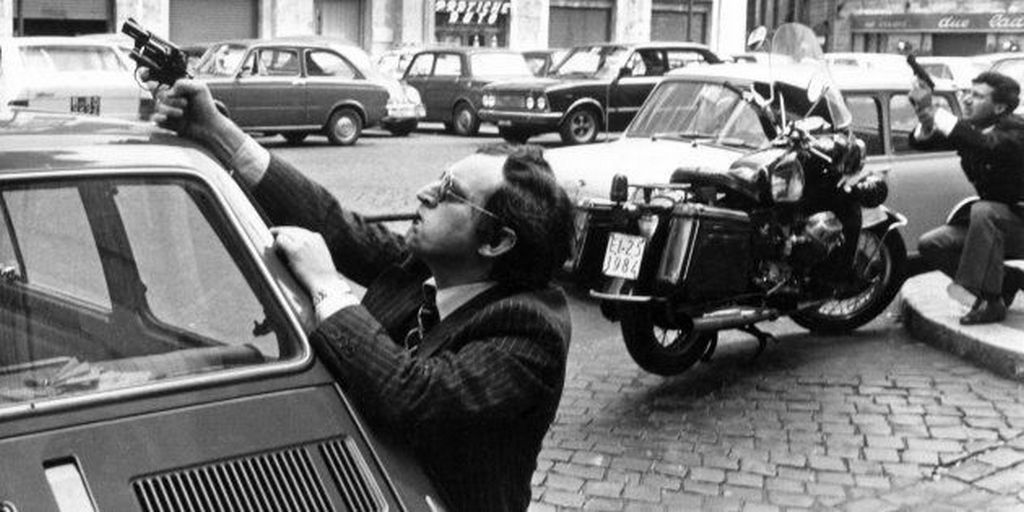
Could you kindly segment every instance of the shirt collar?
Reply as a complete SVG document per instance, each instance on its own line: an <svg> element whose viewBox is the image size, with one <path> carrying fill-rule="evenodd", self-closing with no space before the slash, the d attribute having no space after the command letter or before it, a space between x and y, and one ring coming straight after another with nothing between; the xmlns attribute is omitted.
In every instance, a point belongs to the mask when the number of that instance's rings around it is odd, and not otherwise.
<svg viewBox="0 0 1024 512"><path fill-rule="evenodd" d="M475 297L497 284L495 281L480 281L482 282L469 283L436 290L436 304L440 319L442 320ZM432 287L436 289L436 280L432 277L424 281L424 286Z"/></svg>

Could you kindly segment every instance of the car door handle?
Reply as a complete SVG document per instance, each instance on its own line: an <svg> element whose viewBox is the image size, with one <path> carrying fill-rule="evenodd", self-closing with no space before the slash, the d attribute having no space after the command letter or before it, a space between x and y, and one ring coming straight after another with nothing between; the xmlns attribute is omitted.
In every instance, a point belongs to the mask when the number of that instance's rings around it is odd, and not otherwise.
<svg viewBox="0 0 1024 512"><path fill-rule="evenodd" d="M296 86L301 85L305 85L307 80L301 79L298 80L293 80L291 83L291 85L295 85Z"/></svg>

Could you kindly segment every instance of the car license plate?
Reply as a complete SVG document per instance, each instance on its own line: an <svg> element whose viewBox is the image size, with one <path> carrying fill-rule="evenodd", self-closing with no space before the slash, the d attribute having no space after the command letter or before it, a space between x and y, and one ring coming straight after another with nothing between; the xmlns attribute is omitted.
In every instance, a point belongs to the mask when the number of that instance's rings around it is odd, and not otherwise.
<svg viewBox="0 0 1024 512"><path fill-rule="evenodd" d="M640 236L628 235L614 232L610 234L603 264L603 273L608 276L630 279L637 279L646 243L646 239Z"/></svg>
<svg viewBox="0 0 1024 512"><path fill-rule="evenodd" d="M92 115L100 115L100 108L101 100L99 96L82 96L78 97L70 97L70 112Z"/></svg>
<svg viewBox="0 0 1024 512"><path fill-rule="evenodd" d="M499 120L497 123L498 126L507 127L512 125L512 122L509 120Z"/></svg>

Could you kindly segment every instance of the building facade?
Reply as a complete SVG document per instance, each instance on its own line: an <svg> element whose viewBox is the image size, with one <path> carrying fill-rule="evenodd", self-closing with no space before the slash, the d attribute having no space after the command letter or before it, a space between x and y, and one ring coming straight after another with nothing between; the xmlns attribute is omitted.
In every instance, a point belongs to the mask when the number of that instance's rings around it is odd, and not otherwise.
<svg viewBox="0 0 1024 512"><path fill-rule="evenodd" d="M897 53L901 47L922 55L962 56L1001 51L1019 51L1024 44L1024 2L1017 0L751 0L747 4L749 27L763 24L770 27L786 21L800 21L813 27L824 38L828 51L853 51Z"/></svg>
<svg viewBox="0 0 1024 512"><path fill-rule="evenodd" d="M116 31L122 21L131 16L156 33L184 45L236 38L316 34L341 38L375 53L404 45L445 44L495 46L522 49L571 46L577 44L612 41L685 40L706 43L721 54L741 52L747 25L744 15L747 0L0 0L0 37L15 35L68 35Z"/></svg>

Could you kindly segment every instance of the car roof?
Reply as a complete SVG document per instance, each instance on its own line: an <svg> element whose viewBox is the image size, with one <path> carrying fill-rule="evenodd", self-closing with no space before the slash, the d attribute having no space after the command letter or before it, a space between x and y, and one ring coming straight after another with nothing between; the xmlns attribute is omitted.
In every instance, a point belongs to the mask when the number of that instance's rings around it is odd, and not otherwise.
<svg viewBox="0 0 1024 512"><path fill-rule="evenodd" d="M791 63L769 65L765 63L725 63L708 66L688 66L674 70L666 75L666 81L678 77L688 77L697 76L706 78L728 80L737 84L747 84L753 82L767 82L771 79L797 87L805 87L812 77L821 68ZM829 69L833 80L845 91L884 90L900 90L909 91L913 76L908 66L905 73L866 73L862 70L852 66L834 66ZM952 84L949 80L936 79L936 89L942 91L954 91Z"/></svg>
<svg viewBox="0 0 1024 512"><path fill-rule="evenodd" d="M179 167L197 171L202 174L222 172L214 159L201 147L168 131L160 129L151 124L93 117L18 109L0 110L0 177L7 175L43 171L51 173L119 168L137 169Z"/></svg>
<svg viewBox="0 0 1024 512"><path fill-rule="evenodd" d="M478 47L454 46L438 46L434 47L422 48L415 53L442 52L448 52L468 54L483 53L505 53L520 54L520 52L506 48Z"/></svg>

